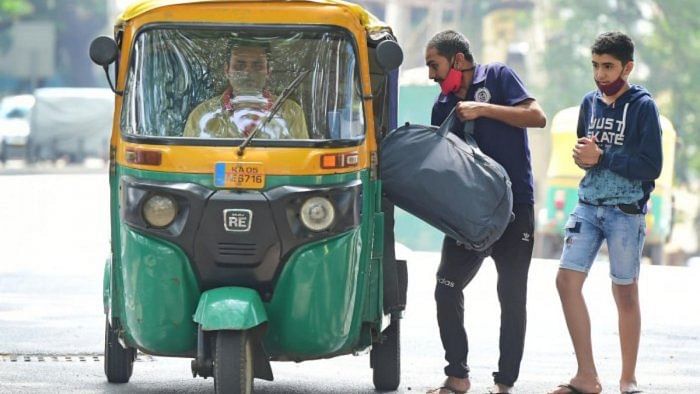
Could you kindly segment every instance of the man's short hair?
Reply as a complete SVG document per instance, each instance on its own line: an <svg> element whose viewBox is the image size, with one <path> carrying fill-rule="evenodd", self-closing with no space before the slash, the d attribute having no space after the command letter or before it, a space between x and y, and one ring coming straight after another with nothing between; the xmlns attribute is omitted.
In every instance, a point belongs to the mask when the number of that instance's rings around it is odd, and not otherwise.
<svg viewBox="0 0 700 394"><path fill-rule="evenodd" d="M451 30L445 30L434 35L427 44L427 48L435 48L439 55L451 59L458 53L463 53L465 57L469 62L473 62L473 57L468 39L461 33Z"/></svg>
<svg viewBox="0 0 700 394"><path fill-rule="evenodd" d="M634 43L630 37L623 33L617 31L615 32L606 32L599 35L592 46L591 49L592 54L599 55L607 54L612 56L621 61L623 65L634 60Z"/></svg>

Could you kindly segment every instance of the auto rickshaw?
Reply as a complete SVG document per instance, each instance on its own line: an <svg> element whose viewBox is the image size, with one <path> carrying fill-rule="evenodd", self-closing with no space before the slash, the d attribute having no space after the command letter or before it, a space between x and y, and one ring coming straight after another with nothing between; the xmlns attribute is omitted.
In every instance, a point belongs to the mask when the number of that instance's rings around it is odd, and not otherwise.
<svg viewBox="0 0 700 394"><path fill-rule="evenodd" d="M538 212L537 225L537 245L535 249L535 256L546 258L559 258L563 247L565 223L578 201L578 185L585 172L576 165L571 157L571 150L577 139L576 131L579 111L579 107L570 107L558 112L553 119L550 133L552 146L551 155L547 172L547 186L544 207ZM661 174L655 182L655 190L651 193L647 206L648 212L645 217L647 231L643 255L649 257L653 265L663 264L663 248L670 238L673 224L673 200L672 191L676 137L676 132L671 122L661 114L663 165Z"/></svg>
<svg viewBox="0 0 700 394"><path fill-rule="evenodd" d="M394 257L392 205L383 200L378 168L378 140L396 125L397 69L404 57L390 28L358 5L336 0L292 1L179 1L157 0L138 2L124 11L115 25L114 37L96 37L89 51L93 61L104 68L111 87L110 65L114 63L115 111L110 147L111 254L104 269L105 351L104 369L109 382L128 383L137 353L190 358L194 376L213 377L216 392L252 393L254 378L273 379L270 361L303 361L356 353L369 348L375 388L394 391L400 383L400 319L405 306L406 266ZM266 85L258 94L243 91L239 77ZM263 48L264 60L242 59L249 47ZM216 122L236 124L220 134ZM251 77L255 72L264 74L263 79ZM292 122L298 133L289 134ZM248 121L245 129L236 122Z"/></svg>

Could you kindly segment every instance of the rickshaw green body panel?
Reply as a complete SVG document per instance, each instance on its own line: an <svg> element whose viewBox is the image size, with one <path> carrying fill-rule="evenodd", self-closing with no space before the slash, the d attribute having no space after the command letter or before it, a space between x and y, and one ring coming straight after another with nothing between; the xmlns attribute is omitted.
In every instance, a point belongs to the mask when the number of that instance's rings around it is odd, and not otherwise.
<svg viewBox="0 0 700 394"><path fill-rule="evenodd" d="M159 354L184 354L196 346L196 330L192 329L193 325L192 316L199 300L200 294L195 275L186 256L177 246L153 237L142 235L123 226L121 245L122 252L120 261L129 263L120 265L122 275L118 275L123 291L116 296L121 298L123 309L120 321L126 324L126 333L143 349Z"/></svg>
<svg viewBox="0 0 700 394"><path fill-rule="evenodd" d="M241 287L223 287L205 291L201 296L194 317L194 321L202 326L203 331L222 330L245 330L260 325L268 320L267 315L259 295L255 290Z"/></svg>
<svg viewBox="0 0 700 394"><path fill-rule="evenodd" d="M272 354L284 354L293 358L308 356L315 354L334 353L340 351L347 342L355 328L352 323L360 312L353 310L358 295L355 286L360 275L360 232L356 230L330 240L308 245L296 253L282 271L274 296L267 306L272 322L266 336L266 350Z"/></svg>
<svg viewBox="0 0 700 394"><path fill-rule="evenodd" d="M269 302L262 302L256 291L238 287L225 287L202 292L188 257L180 247L151 235L142 234L125 224L120 217L119 180L122 176L168 182L190 182L215 190L212 174L182 174L137 170L116 166L114 174L110 176L113 256L105 274L105 306L113 326L119 327L127 345L138 348L150 354L193 357L196 352L197 323L201 323L205 330L248 328L268 322L264 345L272 359L300 361L350 353L371 346L370 328L380 328L383 315L382 305L381 258L382 242L375 237L382 232L383 217L377 210L381 197L379 181L371 179L368 169L352 173L319 176L267 176L266 189L282 185L333 185L358 179L362 181L362 218L360 226L335 236L299 246L287 258L276 282L274 293Z"/></svg>

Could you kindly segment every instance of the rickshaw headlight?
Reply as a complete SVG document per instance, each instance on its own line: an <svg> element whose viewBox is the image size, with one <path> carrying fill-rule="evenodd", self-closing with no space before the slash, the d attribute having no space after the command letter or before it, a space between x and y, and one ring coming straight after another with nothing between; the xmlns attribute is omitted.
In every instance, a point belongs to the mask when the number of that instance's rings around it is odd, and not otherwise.
<svg viewBox="0 0 700 394"><path fill-rule="evenodd" d="M309 230L318 232L326 230L330 227L333 222L335 215L335 210L332 203L327 198L321 197L312 197L305 201L301 208L301 221Z"/></svg>
<svg viewBox="0 0 700 394"><path fill-rule="evenodd" d="M148 198L143 205L143 215L145 220L150 226L162 228L171 224L175 219L177 212L177 204L172 198L159 194L155 194Z"/></svg>

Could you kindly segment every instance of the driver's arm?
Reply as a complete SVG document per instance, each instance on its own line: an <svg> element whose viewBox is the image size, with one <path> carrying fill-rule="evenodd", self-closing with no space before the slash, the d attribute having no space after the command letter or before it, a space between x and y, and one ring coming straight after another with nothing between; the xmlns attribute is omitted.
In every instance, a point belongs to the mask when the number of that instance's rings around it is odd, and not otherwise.
<svg viewBox="0 0 700 394"><path fill-rule="evenodd" d="M309 136L304 114L300 105L290 99L285 105L284 117L289 126L289 132L292 139L309 139Z"/></svg>
<svg viewBox="0 0 700 394"><path fill-rule="evenodd" d="M186 122L183 133L183 137L195 138L199 137L201 132L200 127L200 122L202 117L207 111L207 109L203 102L191 111Z"/></svg>

